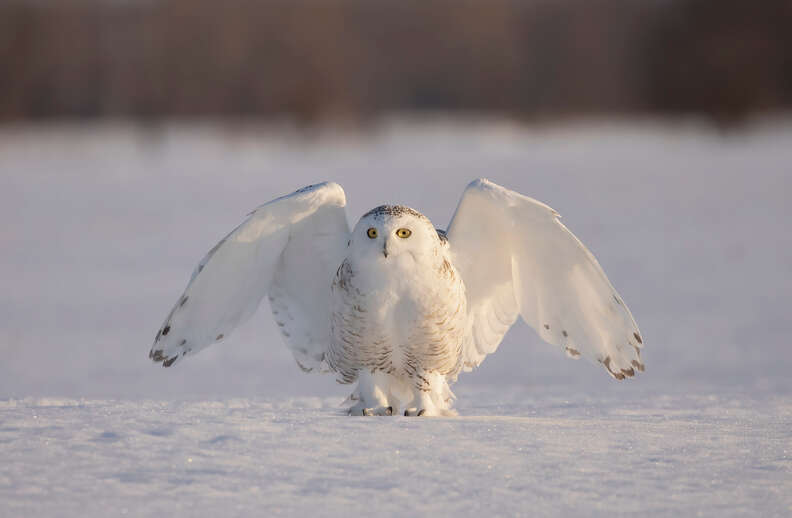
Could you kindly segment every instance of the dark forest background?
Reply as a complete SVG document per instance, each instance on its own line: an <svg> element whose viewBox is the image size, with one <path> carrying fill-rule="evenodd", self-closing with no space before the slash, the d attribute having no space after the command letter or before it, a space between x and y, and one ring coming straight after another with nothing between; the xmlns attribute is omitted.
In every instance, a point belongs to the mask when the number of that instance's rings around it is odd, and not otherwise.
<svg viewBox="0 0 792 518"><path fill-rule="evenodd" d="M738 122L753 114L788 109L792 103L792 1L786 0L400 0L112 0L0 0L0 121L33 119L116 117L150 119L173 117L285 117L308 123L326 119L366 120L391 111L485 112L526 119L613 114L698 114L723 123Z"/></svg>

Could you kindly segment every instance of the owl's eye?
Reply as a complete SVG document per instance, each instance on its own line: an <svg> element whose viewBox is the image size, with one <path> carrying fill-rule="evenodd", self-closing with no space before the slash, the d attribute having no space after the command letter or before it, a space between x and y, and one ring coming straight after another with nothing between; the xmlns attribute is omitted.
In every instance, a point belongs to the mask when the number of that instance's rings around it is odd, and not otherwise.
<svg viewBox="0 0 792 518"><path fill-rule="evenodd" d="M411 230L405 228L401 228L396 231L396 235L401 238L406 238L410 237L411 233L412 233Z"/></svg>
<svg viewBox="0 0 792 518"><path fill-rule="evenodd" d="M374 239L377 238L378 234L377 229L372 227L367 230L367 234L370 239Z"/></svg>

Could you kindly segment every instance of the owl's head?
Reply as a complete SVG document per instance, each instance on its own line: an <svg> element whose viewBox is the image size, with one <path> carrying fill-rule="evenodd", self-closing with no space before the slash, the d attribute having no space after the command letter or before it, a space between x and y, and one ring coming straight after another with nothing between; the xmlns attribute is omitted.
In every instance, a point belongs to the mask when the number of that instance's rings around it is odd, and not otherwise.
<svg viewBox="0 0 792 518"><path fill-rule="evenodd" d="M412 260L417 263L436 260L441 243L440 237L428 218L411 208L398 205L383 205L373 209L362 216L353 230L349 244L350 255L356 259L390 261Z"/></svg>

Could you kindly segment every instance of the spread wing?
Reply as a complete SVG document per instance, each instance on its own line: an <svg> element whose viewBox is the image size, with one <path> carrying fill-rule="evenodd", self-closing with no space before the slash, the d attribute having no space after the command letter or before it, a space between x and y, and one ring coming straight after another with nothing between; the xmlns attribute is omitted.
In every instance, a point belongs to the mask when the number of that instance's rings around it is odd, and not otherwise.
<svg viewBox="0 0 792 518"><path fill-rule="evenodd" d="M613 378L622 379L645 369L639 357L643 339L629 310L606 276L593 254L560 222L558 213L540 202L482 179L471 183L462 196L447 233L455 265L466 285L469 315L472 323L472 340L464 346L464 359L467 369L479 365L486 355L495 351L507 331L519 315L546 341L564 348L568 356L576 358L582 356L601 363Z"/></svg>
<svg viewBox="0 0 792 518"><path fill-rule="evenodd" d="M176 303L157 334L149 355L152 360L168 367L181 358L227 338L235 328L247 320L257 309L263 297L268 294L276 322L301 367L308 370L321 364L330 334L329 299L333 275L343 258L349 233L345 212L345 196L341 187L334 183L323 183L304 188L260 206L242 223L210 250L197 266L183 294Z"/></svg>

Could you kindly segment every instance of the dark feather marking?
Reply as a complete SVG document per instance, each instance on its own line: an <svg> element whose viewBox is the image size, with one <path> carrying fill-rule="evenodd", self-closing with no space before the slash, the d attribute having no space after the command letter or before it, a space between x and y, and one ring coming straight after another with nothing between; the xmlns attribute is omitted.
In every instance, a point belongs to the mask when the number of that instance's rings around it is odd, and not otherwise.
<svg viewBox="0 0 792 518"><path fill-rule="evenodd" d="M448 260L444 258L441 266L439 272L447 277L453 281L456 277L453 267Z"/></svg>
<svg viewBox="0 0 792 518"><path fill-rule="evenodd" d="M298 365L298 366L303 372L308 373L312 371L314 369L303 365L300 361L295 359L295 360Z"/></svg>
<svg viewBox="0 0 792 518"><path fill-rule="evenodd" d="M414 209L400 205L381 205L369 211L363 215L363 218L370 216L379 217L384 215L395 216L400 216L405 214L424 219L428 221L428 218Z"/></svg>
<svg viewBox="0 0 792 518"><path fill-rule="evenodd" d="M642 340L641 336L637 333L633 333L633 335L640 345L641 344L643 343Z"/></svg>
<svg viewBox="0 0 792 518"><path fill-rule="evenodd" d="M295 191L294 192L293 194L298 194L310 191L316 188L318 184L312 184L307 186L306 186Z"/></svg>
<svg viewBox="0 0 792 518"><path fill-rule="evenodd" d="M612 376L618 380L623 380L625 377L625 375L621 373L617 373L612 370L610 366L611 360L610 356L607 356L604 360L600 360L605 366L608 371Z"/></svg>

